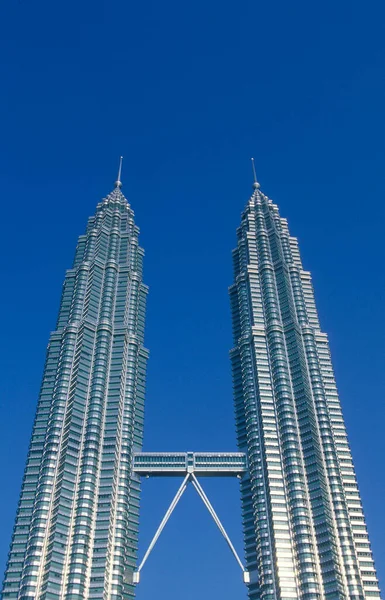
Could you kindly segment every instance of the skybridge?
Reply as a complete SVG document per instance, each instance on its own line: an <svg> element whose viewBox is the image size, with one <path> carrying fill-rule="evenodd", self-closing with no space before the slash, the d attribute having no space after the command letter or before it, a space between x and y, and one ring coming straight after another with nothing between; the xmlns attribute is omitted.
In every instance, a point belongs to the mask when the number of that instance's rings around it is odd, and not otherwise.
<svg viewBox="0 0 385 600"><path fill-rule="evenodd" d="M171 477L183 476L187 473L195 473L196 476L203 477L241 477L247 470L246 454L238 452L223 453L207 452L173 452L151 453L147 452L145 453L135 453L133 457L133 471L144 477L164 476Z"/></svg>
<svg viewBox="0 0 385 600"><path fill-rule="evenodd" d="M133 583L138 584L140 580L140 573L165 526L190 482L197 492L227 543L243 573L243 579L246 584L250 583L250 574L243 565L225 529L202 487L197 477L236 477L240 478L247 473L247 461L245 453L235 452L157 452L153 453L147 452L134 453L133 458L132 472L143 477L183 477L183 480L161 522L138 568L133 574Z"/></svg>

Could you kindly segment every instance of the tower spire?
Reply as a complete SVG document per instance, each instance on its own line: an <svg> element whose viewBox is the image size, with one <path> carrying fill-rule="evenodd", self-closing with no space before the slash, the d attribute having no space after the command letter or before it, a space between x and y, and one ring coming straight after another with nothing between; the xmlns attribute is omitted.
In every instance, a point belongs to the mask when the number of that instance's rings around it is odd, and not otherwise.
<svg viewBox="0 0 385 600"><path fill-rule="evenodd" d="M118 176L116 181L115 184L116 187L119 188L122 186L121 177L122 164L123 156L120 156L119 168L118 172Z"/></svg>
<svg viewBox="0 0 385 600"><path fill-rule="evenodd" d="M251 158L253 174L254 181L253 183L253 187L254 189L258 189L260 188L260 184L258 183L256 174L255 163L254 158Z"/></svg>

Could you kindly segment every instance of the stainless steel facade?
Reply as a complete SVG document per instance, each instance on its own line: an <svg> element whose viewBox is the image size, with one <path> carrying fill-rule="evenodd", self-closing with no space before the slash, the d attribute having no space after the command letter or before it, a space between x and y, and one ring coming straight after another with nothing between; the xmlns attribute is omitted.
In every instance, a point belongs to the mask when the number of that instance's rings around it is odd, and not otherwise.
<svg viewBox="0 0 385 600"><path fill-rule="evenodd" d="M249 469L241 484L246 557L246 567L250 573L249 597L253 600L301 599L306 600L379 598L379 589L354 469L333 372L327 335L320 330L310 273L303 269L296 238L290 236L286 220L280 217L278 208L261 190L255 181L253 193L244 211L237 234L238 244L233 254L234 282L230 289L232 311L234 346L231 352L237 433L239 450L247 453Z"/></svg>
<svg viewBox="0 0 385 600"><path fill-rule="evenodd" d="M79 238L73 267L66 274L57 326L50 338L42 384L3 588L3 599L76 600L128 599L133 596L132 576L137 554L139 488L139 478L131 473L132 453L141 449L147 352L143 347L146 289L142 282L143 251L138 245L138 229L134 223L134 215L120 189L119 179L114 191L98 205L95 216L89 219L87 232Z"/></svg>
<svg viewBox="0 0 385 600"><path fill-rule="evenodd" d="M3 587L3 599L32 600L127 600L134 596L134 583L140 583L140 571L186 487L192 483L239 563L251 600L373 600L379 597L378 584L333 372L327 336L320 330L310 274L302 268L297 241L289 233L286 220L280 217L277 206L260 191L258 182L243 213L234 256L234 284L230 287L234 341L231 355L239 452L141 452L147 352L143 345L147 287L142 282L143 250L139 247L134 215L121 190L120 171L114 191L101 202L78 243L73 267L66 274L56 330L50 335L45 368ZM139 567L137 553L140 477L167 476L184 478ZM247 566L240 559L197 477L240 477Z"/></svg>

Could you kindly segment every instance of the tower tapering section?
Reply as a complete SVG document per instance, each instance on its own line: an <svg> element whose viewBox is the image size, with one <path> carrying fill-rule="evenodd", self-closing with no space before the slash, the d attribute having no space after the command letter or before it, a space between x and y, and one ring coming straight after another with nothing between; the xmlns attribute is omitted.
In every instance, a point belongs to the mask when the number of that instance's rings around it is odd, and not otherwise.
<svg viewBox="0 0 385 600"><path fill-rule="evenodd" d="M249 473L241 482L246 559L251 578L249 597L253 600L322 600L358 600L379 598L379 590L353 465L332 367L327 336L320 329L310 275L302 266L297 240L290 236L286 220L280 217L277 206L261 192L255 179L253 193L242 215L241 224L237 232L238 244L233 254L234 282L230 289L233 325L234 347L231 352L238 447L248 455Z"/></svg>
<svg viewBox="0 0 385 600"><path fill-rule="evenodd" d="M96 214L89 219L86 234L79 237L73 268L66 273L56 330L50 336L43 378L3 587L3 598L46 600L123 600L133 596L132 574L137 555L139 480L131 471L132 453L142 445L146 363L149 355L143 345L147 288L142 281L143 250L138 245L138 229L134 222L133 211L122 193L119 173L115 189L97 207Z"/></svg>

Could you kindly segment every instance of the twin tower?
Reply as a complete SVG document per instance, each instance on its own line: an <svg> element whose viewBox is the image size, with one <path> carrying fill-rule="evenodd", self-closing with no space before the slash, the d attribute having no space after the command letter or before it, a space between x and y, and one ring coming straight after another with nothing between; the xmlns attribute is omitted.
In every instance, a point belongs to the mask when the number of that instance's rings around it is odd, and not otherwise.
<svg viewBox="0 0 385 600"><path fill-rule="evenodd" d="M133 598L143 564L187 485L193 485L227 541L242 570L250 600L373 600L381 598L331 361L327 335L320 330L310 273L303 269L296 238L290 236L286 220L280 216L277 206L261 191L256 179L237 231L237 246L233 253L234 281L230 289L234 344L231 354L238 453L142 453L142 447L147 351L143 345L147 288L142 279L143 255L132 210L121 190L120 172L114 189L97 207L77 245L73 267L66 273L56 330L51 334L2 592L3 600L127 600ZM179 476L182 482L141 564L137 564L140 482L142 476ZM240 480L243 521L245 558L241 561L201 485L202 476L237 476Z"/></svg>

